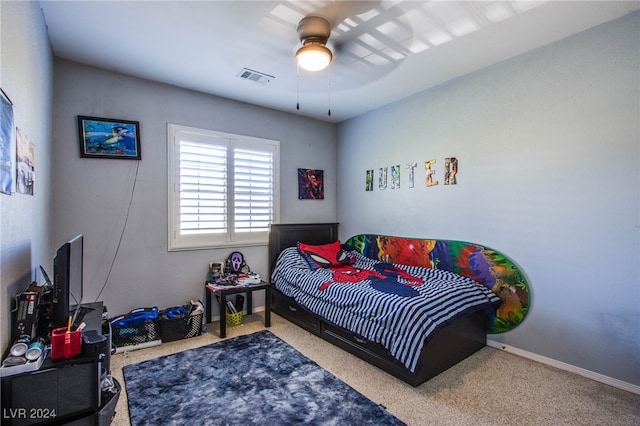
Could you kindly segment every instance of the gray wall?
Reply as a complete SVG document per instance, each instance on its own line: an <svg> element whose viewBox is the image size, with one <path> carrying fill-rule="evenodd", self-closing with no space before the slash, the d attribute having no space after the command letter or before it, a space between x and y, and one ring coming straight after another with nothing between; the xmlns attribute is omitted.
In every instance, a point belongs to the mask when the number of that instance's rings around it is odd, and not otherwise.
<svg viewBox="0 0 640 426"><path fill-rule="evenodd" d="M41 263L44 267L51 265L50 240L50 210L51 190L50 175L52 96L52 55L42 14L38 4L31 2L9 2L1 1L0 6L1 49L0 66L0 86L13 102L15 123L35 147L35 196L13 193L0 195L0 344L3 349L10 343L10 314L16 294L25 290L31 281L37 278L39 282L43 282L36 269Z"/></svg>
<svg viewBox="0 0 640 426"><path fill-rule="evenodd" d="M84 235L85 261L84 277L86 300L101 299L113 315L125 313L134 308L145 306L170 307L202 297L209 261L223 261L232 250L228 249L167 252L167 123L171 123L280 141L281 162L280 166L280 223L336 221L336 146L334 125L127 76L56 59L55 64L54 96L53 209L52 241L57 246L80 232ZM134 120L140 122L142 160L80 159L76 115ZM325 173L325 201L297 200L297 167L323 169ZM240 247L252 270L267 277L267 247ZM126 220L126 228L116 257L116 251ZM254 304L264 305L258 297Z"/></svg>
<svg viewBox="0 0 640 426"><path fill-rule="evenodd" d="M494 247L513 258L526 272L533 288L533 302L529 318L513 332L491 337L500 342L640 386L640 314L639 227L640 211L639 13L454 81L339 125L337 139L334 126L62 61L55 62L55 105L52 93L52 57L38 4L23 2L0 2L1 38L0 85L16 103L16 123L36 146L36 196L0 194L1 345L7 347L11 298L35 278L37 265L50 266L55 247L78 232L86 234L86 274L88 298L97 296L113 263L111 275L101 297L115 314L143 305L169 306L199 296L208 261L225 257L226 251L207 250L172 253L166 252L166 122L171 122L282 140L282 187L281 222L340 221L342 238L363 232L469 240ZM79 159L75 116L80 114L140 120L143 161ZM364 170L437 158L436 178L442 179L442 160L449 155L460 159L459 185L426 189L421 185L423 174L416 175L416 188L408 189L404 173L401 190L364 192ZM295 171L299 166L326 170L326 201L297 201ZM256 271L266 274L266 248L243 249ZM131 209L118 257L113 261L138 165L139 169ZM52 131L52 103L55 107L55 125Z"/></svg>
<svg viewBox="0 0 640 426"><path fill-rule="evenodd" d="M517 329L502 335L491 336L495 341L640 386L640 281L639 260L640 178L639 90L640 16L639 12L529 53L503 62L338 125L338 216L341 238L366 232L405 236L466 240L483 244L503 252L521 266L531 282L533 298L529 316ZM375 190L364 192L365 170L414 162L420 165L415 188L409 189L404 169L400 189ZM460 165L457 186L442 185L444 157L458 157ZM424 184L424 160L437 159L436 172L441 185L427 189Z"/></svg>

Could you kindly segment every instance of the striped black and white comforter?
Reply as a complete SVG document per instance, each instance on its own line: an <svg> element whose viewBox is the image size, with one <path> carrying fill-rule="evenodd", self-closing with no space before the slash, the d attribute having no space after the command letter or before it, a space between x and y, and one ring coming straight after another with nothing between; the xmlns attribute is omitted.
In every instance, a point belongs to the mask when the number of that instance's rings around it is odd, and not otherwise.
<svg viewBox="0 0 640 426"><path fill-rule="evenodd" d="M491 290L471 279L447 271L396 264L396 268L406 270L411 276L421 278L424 282L415 288L420 294L416 297L404 297L379 291L371 287L371 280L366 280L355 283L333 283L323 290L318 290L321 285L331 280L333 272L329 269L312 270L296 247L289 247L281 253L272 274L272 281L279 290L315 314L335 325L346 329L368 340L382 345L411 371L415 371L423 347L433 332L455 319L478 310L490 308L500 301ZM353 266L360 269L371 269L379 261L368 258L353 250L349 255L357 259Z"/></svg>

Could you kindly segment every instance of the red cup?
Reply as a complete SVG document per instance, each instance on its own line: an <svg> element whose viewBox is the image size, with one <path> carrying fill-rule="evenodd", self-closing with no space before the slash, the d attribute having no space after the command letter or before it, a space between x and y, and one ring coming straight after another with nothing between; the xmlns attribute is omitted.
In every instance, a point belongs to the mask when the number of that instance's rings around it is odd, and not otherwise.
<svg viewBox="0 0 640 426"><path fill-rule="evenodd" d="M53 329L51 337L51 359L54 360L70 358L80 354L81 350L81 339L82 331L79 330L68 332L66 327Z"/></svg>

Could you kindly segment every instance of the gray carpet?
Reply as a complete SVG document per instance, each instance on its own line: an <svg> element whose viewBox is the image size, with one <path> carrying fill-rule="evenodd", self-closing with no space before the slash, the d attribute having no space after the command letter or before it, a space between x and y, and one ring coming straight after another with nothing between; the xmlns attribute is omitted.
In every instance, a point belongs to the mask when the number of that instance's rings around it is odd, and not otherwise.
<svg viewBox="0 0 640 426"><path fill-rule="evenodd" d="M455 366L417 388L409 386L376 368L325 342L276 315L272 315L272 326L269 330L286 342L376 403L387 407L388 411L410 426L443 425L640 425L640 395L632 393L493 348L487 347ZM128 353L118 354L112 357L112 373L123 384L122 366L220 341L217 322L209 325L209 331L201 336ZM244 324L227 328L228 338L263 330L262 315L258 313L245 318ZM129 426L127 395L123 388L116 410L113 426Z"/></svg>
<svg viewBox="0 0 640 426"><path fill-rule="evenodd" d="M405 425L401 421L325 370L270 332L264 330L202 347L126 366L124 371L131 425L157 425L161 424L182 425L372 425Z"/></svg>

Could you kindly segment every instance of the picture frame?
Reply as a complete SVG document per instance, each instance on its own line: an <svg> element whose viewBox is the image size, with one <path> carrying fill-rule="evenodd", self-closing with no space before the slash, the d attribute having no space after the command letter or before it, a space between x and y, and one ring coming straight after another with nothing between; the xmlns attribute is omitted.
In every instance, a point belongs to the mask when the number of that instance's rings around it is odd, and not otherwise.
<svg viewBox="0 0 640 426"><path fill-rule="evenodd" d="M16 152L16 128L14 118L14 105L2 88L0 88L0 193L11 195L15 189L15 180L16 170L15 166Z"/></svg>
<svg viewBox="0 0 640 426"><path fill-rule="evenodd" d="M298 168L298 185L299 199L302 200L308 199L315 200L324 200L324 171L316 169L308 169Z"/></svg>
<svg viewBox="0 0 640 426"><path fill-rule="evenodd" d="M141 160L139 121L83 116L78 115L77 119L80 147L80 156L83 158L100 158Z"/></svg>

